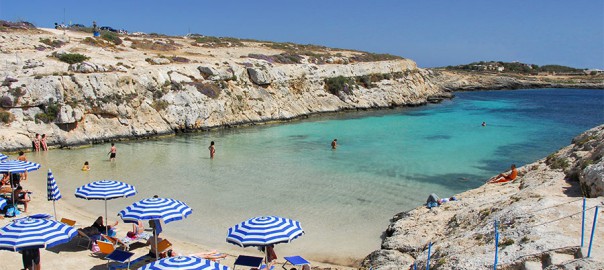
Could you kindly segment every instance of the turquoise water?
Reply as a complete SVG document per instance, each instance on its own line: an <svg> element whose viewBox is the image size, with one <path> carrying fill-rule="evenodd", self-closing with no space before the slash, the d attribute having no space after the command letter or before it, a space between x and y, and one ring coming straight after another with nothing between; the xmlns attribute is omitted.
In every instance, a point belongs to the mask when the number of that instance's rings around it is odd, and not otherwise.
<svg viewBox="0 0 604 270"><path fill-rule="evenodd" d="M114 179L134 184L140 193L133 198L109 201L110 213L116 213L132 202L156 194L183 200L195 210L188 219L168 224L164 229L167 234L217 249L239 253L253 252L224 242L227 228L246 219L260 215L278 215L300 220L307 234L289 244L279 245L276 252L281 255L299 254L312 259L332 259L342 263L349 258L360 259L380 246L380 236L393 215L422 204L431 192L445 197L479 186L492 175L509 168L510 163L521 165L535 161L568 144L573 137L587 129L604 123L604 91L556 89L470 92L456 93L457 98L437 105L390 110L333 114L280 125L261 126L179 136L160 140L119 142L116 163L107 162L109 145L99 145L79 150L54 150L47 153L30 153L29 158L52 169L67 202L102 214L102 203L77 199L72 194L76 187L93 180ZM216 142L216 158L210 161L207 147L212 140ZM85 160L90 162L92 170L88 172L79 171ZM336 137L340 145L336 151L330 150L330 143ZM44 173L34 172L33 177L40 178L39 185L43 185Z"/></svg>

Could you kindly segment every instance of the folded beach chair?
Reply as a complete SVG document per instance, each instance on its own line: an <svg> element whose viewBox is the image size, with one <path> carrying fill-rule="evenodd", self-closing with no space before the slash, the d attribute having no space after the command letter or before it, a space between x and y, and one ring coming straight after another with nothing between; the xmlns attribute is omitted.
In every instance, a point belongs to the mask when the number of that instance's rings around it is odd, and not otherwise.
<svg viewBox="0 0 604 270"><path fill-rule="evenodd" d="M78 242L77 245L85 248L90 249L91 243L92 245L93 240L80 229L77 230L78 233L77 238L78 238ZM84 241L88 244L84 245L79 244L83 241Z"/></svg>
<svg viewBox="0 0 604 270"><path fill-rule="evenodd" d="M248 256L244 255L239 255L235 261L234 263L233 270L235 269L237 265L252 267L258 268L260 267L263 260L263 258L261 257Z"/></svg>
<svg viewBox="0 0 604 270"><path fill-rule="evenodd" d="M285 257L283 258L287 261L283 264L282 268L286 269L286 264L290 264L297 268L297 267L301 266L303 270L305 267L303 266L308 265L308 267L306 268L310 269L310 262L300 256L288 256L290 257Z"/></svg>
<svg viewBox="0 0 604 270"><path fill-rule="evenodd" d="M76 221L74 220L69 219L65 218L62 218L60 221L60 222L68 225L74 227L76 225Z"/></svg>

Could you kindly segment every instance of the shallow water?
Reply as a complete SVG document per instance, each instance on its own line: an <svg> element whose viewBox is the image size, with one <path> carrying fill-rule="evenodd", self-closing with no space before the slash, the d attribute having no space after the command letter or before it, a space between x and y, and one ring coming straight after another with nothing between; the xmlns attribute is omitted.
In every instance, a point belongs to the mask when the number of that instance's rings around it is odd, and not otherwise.
<svg viewBox="0 0 604 270"><path fill-rule="evenodd" d="M77 150L53 150L47 153L28 153L29 159L43 164L42 171L30 173L42 188L46 169L52 169L65 201L102 214L103 202L78 200L72 194L76 187L94 180L113 179L134 184L140 193L132 198L112 200L108 202L110 217L134 201L156 194L181 200L189 204L195 211L188 219L167 224L163 230L169 235L221 250L245 254L251 252L225 242L227 228L246 219L261 215L278 215L299 220L307 233L289 244L278 245L277 250L279 256L299 254L312 259L335 258L339 263L349 258L360 259L380 246L380 237L394 214L422 205L430 192L445 197L479 186L491 176L508 168L511 163L521 165L535 161L568 144L573 137L587 129L604 123L604 91L555 89L547 90L485 91L456 93L457 98L437 105L391 110L334 114L281 125L261 126L179 136L159 140L124 142L117 143L118 153L116 163L108 162L109 145L99 145ZM216 142L216 158L210 161L207 147L212 140ZM84 161L90 161L92 170L88 172L79 171ZM330 150L330 143L336 137L340 145L336 151ZM42 195L34 199L45 200Z"/></svg>

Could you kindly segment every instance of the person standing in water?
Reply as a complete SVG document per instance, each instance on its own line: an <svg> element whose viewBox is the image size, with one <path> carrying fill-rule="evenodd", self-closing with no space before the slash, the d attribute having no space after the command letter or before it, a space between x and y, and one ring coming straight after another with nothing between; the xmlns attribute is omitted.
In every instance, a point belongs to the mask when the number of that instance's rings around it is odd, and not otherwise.
<svg viewBox="0 0 604 270"><path fill-rule="evenodd" d="M117 150L114 143L111 143L110 153L109 151L108 155L110 155L110 161L114 161L115 159Z"/></svg>
<svg viewBox="0 0 604 270"><path fill-rule="evenodd" d="M215 154L215 142L213 141L212 140L209 147L208 147L210 154L210 158L213 159Z"/></svg>
<svg viewBox="0 0 604 270"><path fill-rule="evenodd" d="M46 139L46 135L44 134L42 134L40 141L40 145L42 150L44 151L48 151L48 148Z"/></svg>
<svg viewBox="0 0 604 270"><path fill-rule="evenodd" d="M331 146L334 151L337 147L337 139L335 139L331 142Z"/></svg>

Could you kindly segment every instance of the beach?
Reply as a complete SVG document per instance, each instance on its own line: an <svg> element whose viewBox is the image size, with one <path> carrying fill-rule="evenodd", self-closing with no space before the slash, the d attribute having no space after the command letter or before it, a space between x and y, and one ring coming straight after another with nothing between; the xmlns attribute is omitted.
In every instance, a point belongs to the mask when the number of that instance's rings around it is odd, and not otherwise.
<svg viewBox="0 0 604 270"><path fill-rule="evenodd" d="M71 242L55 246L49 249L41 249L41 264L44 269L106 269L107 261L95 255L88 249L77 246L77 236ZM28 213L23 213L16 218L20 218L39 213L53 214L53 203L46 200L46 167L36 171L30 172L27 180L22 183L24 187L32 192L32 200L28 206ZM94 209L85 210L74 206L62 199L56 202L57 219L68 218L76 221L76 229L90 226L103 210L103 205L101 201L95 201L98 206ZM205 246L201 243L194 243L172 237L169 231L169 223L161 235L173 244L173 248L177 253L185 255L203 252L209 252L216 249ZM2 250L0 254L2 261L0 269L22 269L21 253ZM228 256L219 263L232 267L237 255L264 256L261 252L254 248L241 249L239 253L216 250ZM117 237L123 237L132 229L132 225L120 221L117 227ZM133 260L149 252L149 247L136 244L130 251L134 252ZM336 269L357 269L350 267L323 263L311 261L313 267ZM4 226L15 218L0 218L0 226ZM64 197L71 197L75 199L71 191L65 190L61 192ZM279 265L286 262L279 253L279 257L277 261ZM145 264L141 263L130 268L135 269ZM110 223L117 219L109 218ZM92 210L99 212L92 213Z"/></svg>

